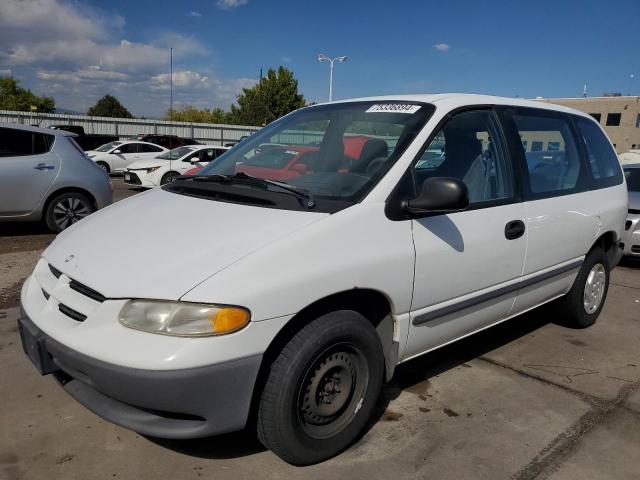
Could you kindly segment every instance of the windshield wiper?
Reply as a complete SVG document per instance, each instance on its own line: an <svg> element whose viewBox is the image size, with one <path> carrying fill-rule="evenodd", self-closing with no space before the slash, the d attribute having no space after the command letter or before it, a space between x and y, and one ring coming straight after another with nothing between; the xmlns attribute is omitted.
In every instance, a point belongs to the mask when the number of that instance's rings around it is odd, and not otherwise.
<svg viewBox="0 0 640 480"><path fill-rule="evenodd" d="M275 181L252 176L243 172L239 172L234 175L227 178L231 181L239 179L248 184L252 183L257 185L268 186L274 186L292 194L306 201L305 206L309 209L314 208L315 204L315 199L310 191L284 183Z"/></svg>
<svg viewBox="0 0 640 480"><path fill-rule="evenodd" d="M243 172L239 172L231 176L220 174L181 176L175 180L191 180L197 182L239 183L247 185L268 186L276 187L284 191L292 194L304 200L306 208L311 209L315 207L315 199L310 191L284 183L252 176Z"/></svg>

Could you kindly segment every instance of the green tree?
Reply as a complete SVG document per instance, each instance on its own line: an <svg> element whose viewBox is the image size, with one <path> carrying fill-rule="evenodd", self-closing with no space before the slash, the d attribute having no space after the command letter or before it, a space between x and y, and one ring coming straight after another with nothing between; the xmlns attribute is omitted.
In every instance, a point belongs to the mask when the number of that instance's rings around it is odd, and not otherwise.
<svg viewBox="0 0 640 480"><path fill-rule="evenodd" d="M91 107L87 110L87 115L92 116L110 117L119 118L133 118L133 115L119 102L117 98L111 95L106 95L97 101L95 105Z"/></svg>
<svg viewBox="0 0 640 480"><path fill-rule="evenodd" d="M298 91L298 81L293 77L293 72L281 66L276 70L270 68L265 76L254 86L250 88L244 88L242 93L237 96L238 106L231 106L230 119L231 123L247 125L265 125L281 117L294 110L305 106L305 101L303 97Z"/></svg>
<svg viewBox="0 0 640 480"><path fill-rule="evenodd" d="M184 106L177 110L167 110L164 119L183 122L202 123L229 123L229 113L220 108L206 109L201 109L191 106Z"/></svg>
<svg viewBox="0 0 640 480"><path fill-rule="evenodd" d="M12 77L8 76L0 76L0 109L4 110L23 111L31 111L31 107L35 106L38 112L51 113L55 110L55 102L52 97L35 95L30 90L20 87L19 82Z"/></svg>

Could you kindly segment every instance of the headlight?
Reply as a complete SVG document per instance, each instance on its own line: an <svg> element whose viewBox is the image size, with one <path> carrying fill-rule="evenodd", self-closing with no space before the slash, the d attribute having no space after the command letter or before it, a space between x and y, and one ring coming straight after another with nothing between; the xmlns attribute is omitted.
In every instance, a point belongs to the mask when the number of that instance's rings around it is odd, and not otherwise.
<svg viewBox="0 0 640 480"><path fill-rule="evenodd" d="M196 337L228 334L240 330L249 323L250 317L249 311L241 307L180 302L170 302L147 300L130 300L123 307L119 315L119 320L121 324L127 327L152 333L176 336Z"/></svg>
<svg viewBox="0 0 640 480"><path fill-rule="evenodd" d="M148 173L151 173L159 169L160 168L162 168L159 166L154 166L156 167L151 167L146 169L147 174Z"/></svg>

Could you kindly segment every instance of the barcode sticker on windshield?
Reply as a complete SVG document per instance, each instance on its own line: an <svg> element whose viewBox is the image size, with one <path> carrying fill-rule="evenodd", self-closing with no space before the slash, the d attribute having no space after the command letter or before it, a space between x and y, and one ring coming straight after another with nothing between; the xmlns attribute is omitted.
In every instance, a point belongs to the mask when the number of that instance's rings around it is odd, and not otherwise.
<svg viewBox="0 0 640 480"><path fill-rule="evenodd" d="M412 114L419 110L421 107L420 105L404 104L376 104L367 109L364 113L403 113Z"/></svg>

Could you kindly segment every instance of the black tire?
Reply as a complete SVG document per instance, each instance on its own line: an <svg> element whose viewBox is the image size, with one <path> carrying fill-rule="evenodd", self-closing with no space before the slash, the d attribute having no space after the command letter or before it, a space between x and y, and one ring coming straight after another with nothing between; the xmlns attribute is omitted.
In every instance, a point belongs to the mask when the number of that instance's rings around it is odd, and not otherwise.
<svg viewBox="0 0 640 480"><path fill-rule="evenodd" d="M357 312L344 310L323 315L302 328L285 346L271 366L259 403L257 425L258 437L263 444L288 463L301 466L317 463L333 457L352 444L366 425L376 404L382 386L384 370L384 356L378 335L369 321Z"/></svg>
<svg viewBox="0 0 640 480"><path fill-rule="evenodd" d="M44 217L47 227L54 232L58 233L95 211L93 204L85 195L75 192L65 192L54 197L48 204Z"/></svg>
<svg viewBox="0 0 640 480"><path fill-rule="evenodd" d="M610 271L609 261L602 248L595 248L587 254L571 289L558 303L558 312L561 316L561 323L572 328L586 328L594 324L600 313L605 303L609 285ZM600 298L595 307L595 301L589 302L587 296L592 298L591 293ZM597 288L594 281L598 277L604 277L597 281ZM591 308L587 309L587 303L591 303ZM601 291L601 294L595 295L596 291Z"/></svg>
<svg viewBox="0 0 640 480"><path fill-rule="evenodd" d="M161 180L161 185L165 185L168 183L172 183L180 174L176 172L171 171L169 172L168 172L164 175L163 176Z"/></svg>
<svg viewBox="0 0 640 480"><path fill-rule="evenodd" d="M108 174L110 173L110 169L108 164L105 162L99 161L95 164L101 168Z"/></svg>

